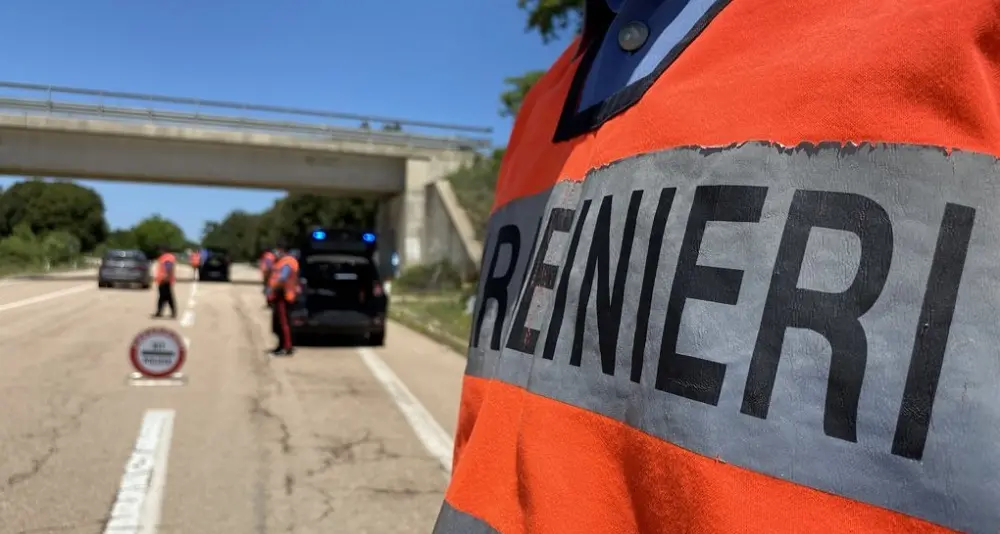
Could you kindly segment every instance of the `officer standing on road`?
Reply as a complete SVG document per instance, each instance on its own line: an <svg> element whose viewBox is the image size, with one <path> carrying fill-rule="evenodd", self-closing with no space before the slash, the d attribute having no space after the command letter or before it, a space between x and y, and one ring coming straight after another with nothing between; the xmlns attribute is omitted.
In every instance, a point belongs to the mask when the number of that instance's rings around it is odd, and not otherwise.
<svg viewBox="0 0 1000 534"><path fill-rule="evenodd" d="M272 269L276 260L276 254L271 250L265 250L261 256L259 262L259 269L261 273L263 285L265 289L268 287L268 283Z"/></svg>
<svg viewBox="0 0 1000 534"><path fill-rule="evenodd" d="M266 294L272 310L272 329L279 341L277 346L270 354L277 356L285 356L294 354L294 350L289 318L290 306L297 299L299 292L299 264L297 259L292 255L288 253L286 245L280 240L275 250L276 259L269 273Z"/></svg>
<svg viewBox="0 0 1000 534"><path fill-rule="evenodd" d="M259 260L259 269L261 274L263 287L266 293L269 284L270 278L276 259L274 251L268 249L264 251ZM269 302L265 305L270 306Z"/></svg>
<svg viewBox="0 0 1000 534"><path fill-rule="evenodd" d="M172 318L176 318L176 311L173 288L175 282L176 268L176 259L167 246L161 245L158 249L159 255L157 262L156 276L155 280L158 292L157 308L154 317L162 317L163 306L169 306Z"/></svg>
<svg viewBox="0 0 1000 534"><path fill-rule="evenodd" d="M201 253L197 250L191 251L190 262L193 269L193 280L197 280L199 275L199 270L201 259Z"/></svg>
<svg viewBox="0 0 1000 534"><path fill-rule="evenodd" d="M1000 291L995 237L1000 230L1000 112L1000 3L996 0L838 0L584 0L583 30L523 99L497 178L463 384L450 483L434 534L679 534L1000 533L1000 330L996 323Z"/></svg>

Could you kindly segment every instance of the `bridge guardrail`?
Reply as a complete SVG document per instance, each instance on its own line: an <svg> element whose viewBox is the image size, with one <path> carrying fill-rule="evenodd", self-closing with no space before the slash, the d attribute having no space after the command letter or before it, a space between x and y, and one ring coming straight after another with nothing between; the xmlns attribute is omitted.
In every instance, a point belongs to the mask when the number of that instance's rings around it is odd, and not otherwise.
<svg viewBox="0 0 1000 534"><path fill-rule="evenodd" d="M419 148L472 150L490 147L490 141L482 139L417 135L403 132L387 132L345 128L315 124L269 121L257 119L200 114L194 114L148 109L114 107L35 100L0 98L0 110L19 111L30 116L32 111L52 115L79 116L161 124L182 124L208 126L231 130L289 134L331 140L401 145Z"/></svg>
<svg viewBox="0 0 1000 534"><path fill-rule="evenodd" d="M440 135L398 131L404 126L428 129L491 133L492 128L445 124L342 113L175 97L7 82L0 81L0 111L15 112L26 115L39 114L75 117L90 117L142 123L196 125L229 130L280 133L321 139L401 145L415 148L473 150L491 147L491 140L461 135ZM229 109L275 115L321 118L325 123L316 123L203 113L204 108ZM379 123L391 126L390 130L330 125L329 120L357 121L361 124ZM100 103L83 103L52 99L55 94L94 97L100 99ZM103 99L142 101L145 107L106 105ZM154 103L195 107L196 111L182 111L153 108ZM44 93L47 98L41 99L20 96L24 93Z"/></svg>

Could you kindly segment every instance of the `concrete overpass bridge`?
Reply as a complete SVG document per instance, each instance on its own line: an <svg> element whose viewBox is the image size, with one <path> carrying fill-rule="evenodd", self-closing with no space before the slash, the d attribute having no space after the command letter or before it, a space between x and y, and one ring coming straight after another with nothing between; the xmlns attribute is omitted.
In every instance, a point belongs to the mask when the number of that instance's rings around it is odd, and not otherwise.
<svg viewBox="0 0 1000 534"><path fill-rule="evenodd" d="M5 82L0 82L0 174L303 191L346 196L374 196L380 199L377 231L397 250L404 266L445 259L464 269L474 269L482 250L443 176L472 161L477 151L489 147L489 128L411 121L391 118L187 98Z"/></svg>

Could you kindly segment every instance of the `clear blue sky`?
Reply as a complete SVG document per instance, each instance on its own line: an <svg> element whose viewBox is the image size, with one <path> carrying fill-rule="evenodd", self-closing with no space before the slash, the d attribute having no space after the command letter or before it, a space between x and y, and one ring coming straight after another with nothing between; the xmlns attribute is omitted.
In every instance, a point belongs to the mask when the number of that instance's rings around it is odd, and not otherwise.
<svg viewBox="0 0 1000 534"><path fill-rule="evenodd" d="M496 115L503 77L550 65L566 42L544 46L537 35L524 33L525 14L516 8L516 0L384 0L378 1L302 0L287 2L255 0L173 0L165 2L117 0L3 0L0 4L0 80L273 104L495 127L495 144L505 145L511 122ZM192 239L199 237L204 220L217 220L233 209L264 210L281 194L276 192L84 181L103 195L111 227L128 227L149 214L160 213L176 221ZM0 177L0 186L7 187L16 178Z"/></svg>

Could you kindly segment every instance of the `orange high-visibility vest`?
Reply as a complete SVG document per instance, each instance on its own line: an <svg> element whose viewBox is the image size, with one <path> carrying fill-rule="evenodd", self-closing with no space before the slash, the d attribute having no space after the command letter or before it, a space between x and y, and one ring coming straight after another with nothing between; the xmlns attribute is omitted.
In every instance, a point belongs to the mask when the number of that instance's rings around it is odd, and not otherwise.
<svg viewBox="0 0 1000 534"><path fill-rule="evenodd" d="M268 285L274 292L281 291L286 301L293 302L299 294L299 265L297 259L289 255L285 255L278 259L271 270ZM281 270L286 265L291 267L291 273L283 283L279 281Z"/></svg>
<svg viewBox="0 0 1000 534"><path fill-rule="evenodd" d="M646 88L621 98L583 113L575 112L577 69L591 57L572 44L526 96L503 160L486 237L454 450L452 476L435 534L700 533L882 533L997 532L1000 528L1000 339L1000 268L995 237L1000 234L1000 4L995 0L896 1L742 0L729 2Z"/></svg>
<svg viewBox="0 0 1000 534"><path fill-rule="evenodd" d="M269 269L273 269L274 264L275 260L275 255L270 251L265 251L259 261L259 268L262 274L267 274ZM270 263L272 267L268 267L268 263Z"/></svg>
<svg viewBox="0 0 1000 534"><path fill-rule="evenodd" d="M155 282L159 284L167 281L172 284L175 282L176 272L176 259L173 254L168 252L161 255L157 260L157 267L155 277ZM165 267L168 262L174 264L174 269L170 274L167 280L166 267Z"/></svg>
<svg viewBox="0 0 1000 534"><path fill-rule="evenodd" d="M190 261L192 266L196 268L200 265L200 253L198 252L192 252L190 256Z"/></svg>

